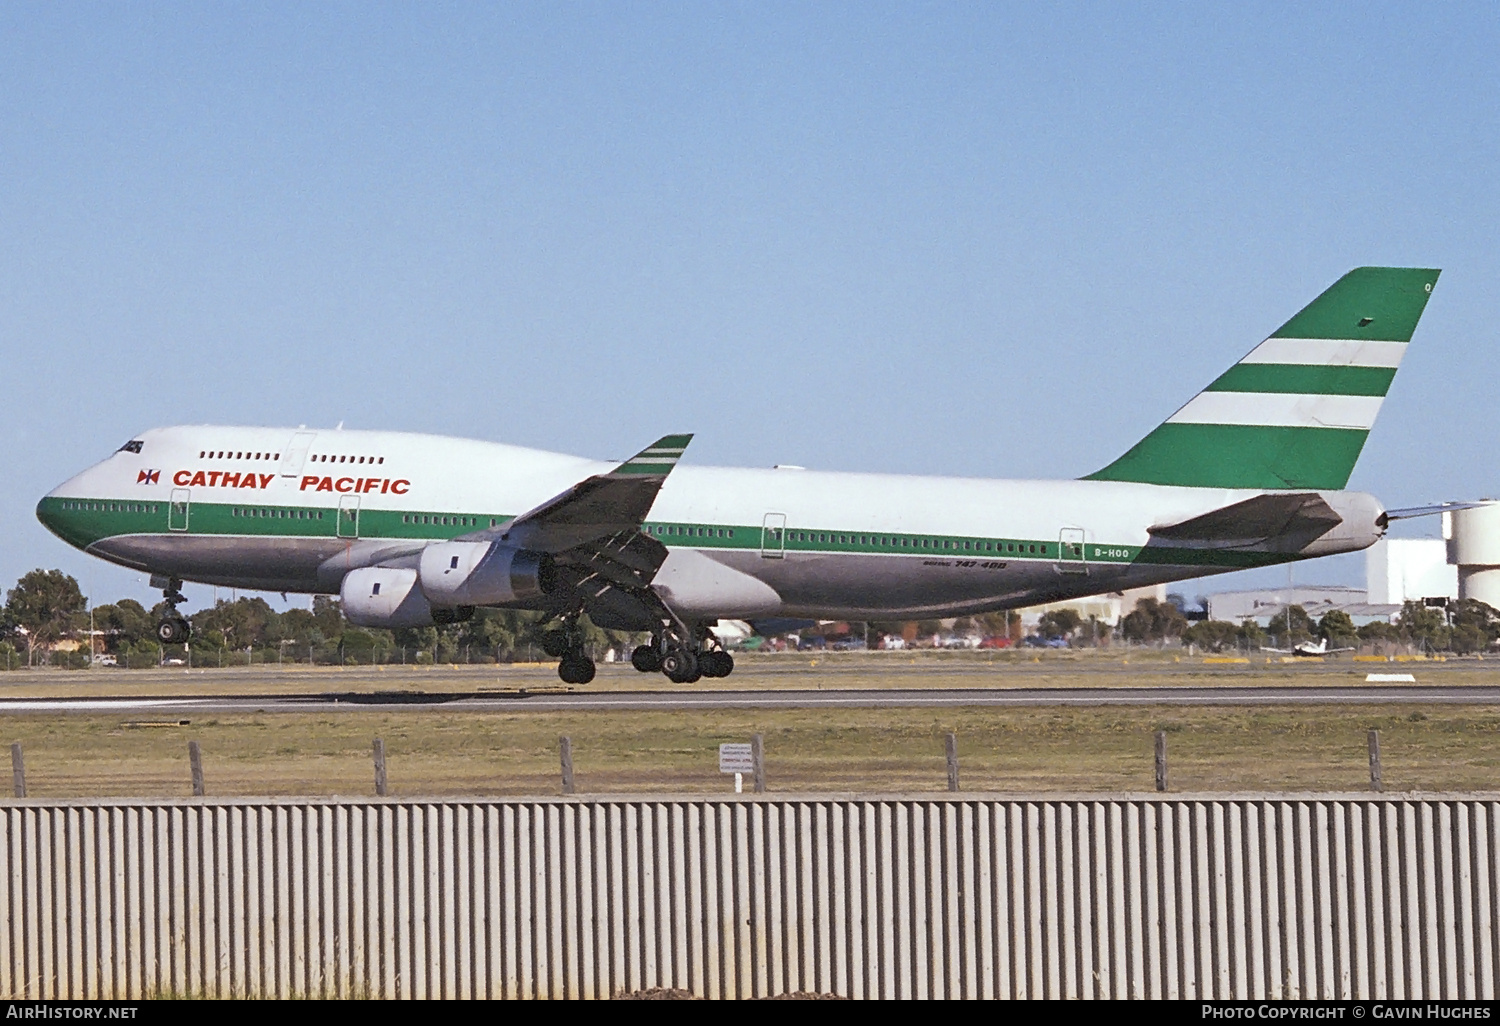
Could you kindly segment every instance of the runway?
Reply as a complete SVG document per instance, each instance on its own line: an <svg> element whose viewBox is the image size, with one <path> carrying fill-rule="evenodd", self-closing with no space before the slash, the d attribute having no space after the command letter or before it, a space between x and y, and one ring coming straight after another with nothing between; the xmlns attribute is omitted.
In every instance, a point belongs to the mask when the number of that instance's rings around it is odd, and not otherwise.
<svg viewBox="0 0 1500 1026"><path fill-rule="evenodd" d="M0 714L52 714L177 715L212 713L325 713L363 710L477 712L683 711L725 709L1033 707L1058 706L1257 706L1419 704L1500 705L1500 686L1472 685L1180 686L1161 687L1032 687L1026 688L754 690L688 692L680 691L562 691L550 688L455 692L329 692L294 694L214 694L117 697L87 696L0 699Z"/></svg>

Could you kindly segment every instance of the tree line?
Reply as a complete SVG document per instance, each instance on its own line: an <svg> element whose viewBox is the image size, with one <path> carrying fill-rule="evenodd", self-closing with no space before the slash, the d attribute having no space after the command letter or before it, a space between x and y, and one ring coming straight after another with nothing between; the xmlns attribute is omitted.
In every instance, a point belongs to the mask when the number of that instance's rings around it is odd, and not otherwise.
<svg viewBox="0 0 1500 1026"><path fill-rule="evenodd" d="M161 646L154 628L168 608L163 601L150 609L130 598L91 607L75 579L59 570L36 569L23 576L8 592L0 616L0 668L42 665L81 667L104 655L121 666L144 667L178 659L198 665L228 665L282 661L340 664L514 661L540 659L545 614L525 610L477 609L470 621L451 625L385 630L356 627L344 619L337 598L315 596L309 609L275 610L261 597L221 601L190 614L194 633L188 645ZM1189 621L1175 605L1146 597L1115 626L1066 608L1045 612L1036 633L1079 647L1108 645L1116 635L1132 645L1182 644L1207 652L1254 651L1271 644L1284 648L1324 638L1332 648L1469 653L1485 652L1500 641L1500 612L1477 600L1462 600L1443 609L1407 601L1395 623L1375 622L1356 627L1346 612L1334 609L1315 620L1300 605L1287 606L1262 629L1256 622ZM1020 616L1013 611L960 618L950 629L958 634L973 631L1020 640ZM599 629L584 616L579 623L586 647L597 657L612 647L622 656L647 635ZM865 632L901 634L906 624L871 622ZM938 634L944 626L937 620L919 622L920 634Z"/></svg>
<svg viewBox="0 0 1500 1026"><path fill-rule="evenodd" d="M310 609L295 608L278 613L260 596L221 601L188 614L194 629L188 645L160 645L154 627L168 609L164 601L149 609L131 598L90 607L75 578L60 571L36 569L23 576L8 593L0 617L0 668L40 665L82 667L105 655L119 666L146 667L174 659L206 666L286 661L338 664L512 661L542 657L540 640L545 614L525 610L477 609L470 621L450 625L390 630L360 628L345 621L337 598L314 596ZM610 647L623 654L646 636L600 629L583 617L579 623L586 647L599 656Z"/></svg>
<svg viewBox="0 0 1500 1026"><path fill-rule="evenodd" d="M1500 612L1479 600L1460 600L1443 607L1430 607L1421 602L1407 601L1394 623L1378 621L1356 626L1346 611L1334 609L1315 620L1301 605L1290 605L1272 617L1264 629L1254 619L1238 623L1210 620L1190 622L1175 606L1149 598L1140 600L1133 611L1121 619L1120 632L1127 641L1139 644L1177 642L1210 652L1254 651L1272 644L1285 649L1305 642L1326 641L1329 648L1362 648L1384 653L1400 650L1464 654L1483 653L1500 641Z"/></svg>

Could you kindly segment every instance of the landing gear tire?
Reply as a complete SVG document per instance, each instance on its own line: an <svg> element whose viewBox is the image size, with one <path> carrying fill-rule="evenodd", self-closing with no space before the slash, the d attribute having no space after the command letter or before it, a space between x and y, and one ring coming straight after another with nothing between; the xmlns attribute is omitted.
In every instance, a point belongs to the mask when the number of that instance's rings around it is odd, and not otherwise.
<svg viewBox="0 0 1500 1026"><path fill-rule="evenodd" d="M636 646L631 655L631 663L636 670L643 673L649 673L656 672L662 669L662 657L655 647L648 645Z"/></svg>
<svg viewBox="0 0 1500 1026"><path fill-rule="evenodd" d="M179 644L187 641L191 635L191 628L188 622L182 618L168 617L158 622L156 626L156 635L161 644Z"/></svg>
<svg viewBox="0 0 1500 1026"><path fill-rule="evenodd" d="M699 669L704 677L715 678L721 678L729 676L732 672L734 667L734 661L730 653L719 651L710 651L701 654L698 658Z"/></svg>
<svg viewBox="0 0 1500 1026"><path fill-rule="evenodd" d="M669 650L661 659L661 670L673 683L693 683L702 676L698 659L690 650L680 648Z"/></svg>
<svg viewBox="0 0 1500 1026"><path fill-rule="evenodd" d="M593 661L581 653L574 652L564 656L559 664L558 671L559 676L564 683L577 685L586 684L594 679L596 672L596 668Z"/></svg>

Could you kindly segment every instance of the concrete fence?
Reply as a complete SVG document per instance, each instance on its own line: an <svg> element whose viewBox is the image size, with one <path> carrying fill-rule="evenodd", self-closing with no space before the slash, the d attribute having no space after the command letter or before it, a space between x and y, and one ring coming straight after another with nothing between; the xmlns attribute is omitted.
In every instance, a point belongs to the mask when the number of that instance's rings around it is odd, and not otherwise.
<svg viewBox="0 0 1500 1026"><path fill-rule="evenodd" d="M1325 796L929 797L646 798L503 800L230 800L6 803L0 806L0 990L13 997L131 997L158 994L438 997L590 997L655 987L683 988L708 997L746 997L798 990L881 997L1495 997L1500 921L1495 912L1500 800L1473 797Z"/></svg>

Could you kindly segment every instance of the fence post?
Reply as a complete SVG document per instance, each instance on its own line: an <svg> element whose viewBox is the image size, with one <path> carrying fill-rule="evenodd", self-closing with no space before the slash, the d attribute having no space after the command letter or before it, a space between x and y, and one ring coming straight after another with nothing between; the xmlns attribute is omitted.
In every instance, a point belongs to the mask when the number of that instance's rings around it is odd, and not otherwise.
<svg viewBox="0 0 1500 1026"><path fill-rule="evenodd" d="M573 761L571 745L571 739L564 735L560 740L560 752L562 783L562 792L566 795L575 794Z"/></svg>
<svg viewBox="0 0 1500 1026"><path fill-rule="evenodd" d="M190 741L188 747L193 793L195 797L205 796L205 790L200 747L198 741Z"/></svg>
<svg viewBox="0 0 1500 1026"><path fill-rule="evenodd" d="M1155 787L1158 792L1165 792L1168 788L1167 753L1166 738L1165 730L1157 730L1155 734Z"/></svg>
<svg viewBox="0 0 1500 1026"><path fill-rule="evenodd" d="M1370 784L1370 789L1374 792L1383 792L1383 778L1381 760L1379 731L1371 728L1368 732L1368 749Z"/></svg>
<svg viewBox="0 0 1500 1026"><path fill-rule="evenodd" d="M19 742L14 742L11 747L14 789L15 798L27 798L27 790L22 747Z"/></svg>
<svg viewBox="0 0 1500 1026"><path fill-rule="evenodd" d="M755 734L752 738L753 782L753 789L755 793L765 793L765 777L764 756L763 735Z"/></svg>
<svg viewBox="0 0 1500 1026"><path fill-rule="evenodd" d="M959 778L959 767L955 733L950 732L945 735L945 745L948 781L948 792L956 792L960 791Z"/></svg>
<svg viewBox="0 0 1500 1026"><path fill-rule="evenodd" d="M376 737L373 743L373 751L375 775L375 785L376 795L380 797L386 797L388 792L385 754L383 739Z"/></svg>

